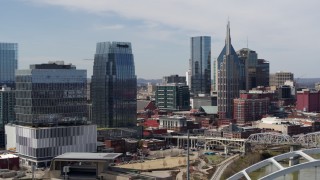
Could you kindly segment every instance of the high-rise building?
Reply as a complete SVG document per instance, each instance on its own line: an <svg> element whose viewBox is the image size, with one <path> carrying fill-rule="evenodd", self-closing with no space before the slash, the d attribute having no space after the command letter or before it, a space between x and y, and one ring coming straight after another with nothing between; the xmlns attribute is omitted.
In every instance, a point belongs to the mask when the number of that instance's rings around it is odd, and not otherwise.
<svg viewBox="0 0 320 180"><path fill-rule="evenodd" d="M232 118L233 114L233 99L238 98L239 96L239 91L245 89L245 74L244 65L238 57L231 43L230 30L230 24L228 21L227 28L227 33L226 38L225 45L217 60L218 82L218 108L219 118Z"/></svg>
<svg viewBox="0 0 320 180"><path fill-rule="evenodd" d="M162 80L162 84L164 85L174 83L186 84L186 77L184 76L174 75L170 75L172 76L164 76Z"/></svg>
<svg viewBox="0 0 320 180"><path fill-rule="evenodd" d="M134 58L132 52L131 43L125 42L99 42L97 45L94 61L93 73L91 87L92 85L92 103L93 123L97 124L98 127L128 127L136 124L137 102L136 98L137 94L137 79L135 73Z"/></svg>
<svg viewBox="0 0 320 180"><path fill-rule="evenodd" d="M84 124L87 120L87 76L86 70L77 70L76 67L70 64L65 65L63 62L50 62L47 64L40 64L30 65L30 69L24 70L16 70L16 104L15 108L16 114L16 123L21 125L40 126L67 124Z"/></svg>
<svg viewBox="0 0 320 180"><path fill-rule="evenodd" d="M290 72L286 72L280 71L281 72L277 72L273 74L270 74L270 86L274 86L278 87L282 85L284 85L285 82L289 80L290 81L294 81L294 74Z"/></svg>
<svg viewBox="0 0 320 180"><path fill-rule="evenodd" d="M190 96L189 87L185 85L174 84L168 85L170 84L166 85L163 85L157 86L156 95L156 104L159 109L164 110L175 111L179 111L190 110Z"/></svg>
<svg viewBox="0 0 320 180"><path fill-rule="evenodd" d="M6 140L6 149L15 148L22 162L33 164L37 166L46 166L51 159L66 152L95 152L97 136L96 125L88 125L87 118L88 118L87 103L87 74L86 70L79 70L74 66L70 64L65 64L62 61L50 62L46 64L40 64L30 65L30 69L16 71L16 89L15 91L16 103L15 107L16 117L15 123L5 125Z"/></svg>
<svg viewBox="0 0 320 180"><path fill-rule="evenodd" d="M191 40L191 47L190 68L190 77L191 75L189 86L192 93L196 95L197 94L210 94L211 88L211 37L207 36L200 36L198 37L192 37Z"/></svg>
<svg viewBox="0 0 320 180"><path fill-rule="evenodd" d="M245 83L246 91L248 91L253 88L257 86L256 79L256 75L258 60L258 54L254 51L247 48L243 48L236 52L239 58L245 65Z"/></svg>
<svg viewBox="0 0 320 180"><path fill-rule="evenodd" d="M262 86L266 87L269 86L269 62L263 59L258 59L258 54L254 51L247 48L243 48L238 51L237 52L239 59L244 63L245 67L245 83L246 91L248 91L258 86Z"/></svg>
<svg viewBox="0 0 320 180"><path fill-rule="evenodd" d="M13 90L12 91L10 87L6 87L4 84L0 90L0 148L4 148L5 146L5 131L4 133L5 128L5 124L9 123L14 121L15 117L14 107L15 105L15 94Z"/></svg>
<svg viewBox="0 0 320 180"><path fill-rule="evenodd" d="M18 61L18 44L16 43L0 43L0 85L4 85L4 84L10 87L14 87L15 75L15 70L17 69Z"/></svg>
<svg viewBox="0 0 320 180"><path fill-rule="evenodd" d="M258 62L256 72L256 86L261 86L268 87L269 85L270 71L270 67L269 62L263 59L258 59Z"/></svg>

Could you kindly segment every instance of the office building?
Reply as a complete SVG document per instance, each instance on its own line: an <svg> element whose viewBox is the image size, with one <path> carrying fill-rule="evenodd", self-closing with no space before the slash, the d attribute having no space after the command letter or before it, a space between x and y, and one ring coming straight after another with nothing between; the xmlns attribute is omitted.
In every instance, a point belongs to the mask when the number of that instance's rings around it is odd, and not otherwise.
<svg viewBox="0 0 320 180"><path fill-rule="evenodd" d="M62 125L65 124L85 124L88 116L87 111L87 75L86 70L77 70L75 66L61 62L50 62L47 64L40 64L30 65L30 69L24 70L16 70L16 104L15 108L16 114L16 123L21 125L36 126Z"/></svg>
<svg viewBox="0 0 320 180"><path fill-rule="evenodd" d="M132 52L131 43L125 42L99 42L97 45L94 61L93 73L91 87L92 85L92 103L93 123L97 124L98 127L127 127L134 126L136 123L137 99L136 101L137 93L137 79L135 73L134 59Z"/></svg>
<svg viewBox="0 0 320 180"><path fill-rule="evenodd" d="M163 85L175 83L182 84L186 85L186 77L184 76L174 75L170 75L172 76L164 76L162 82Z"/></svg>
<svg viewBox="0 0 320 180"><path fill-rule="evenodd" d="M258 63L256 69L256 85L257 87L260 86L268 87L269 86L270 70L270 66L269 62L263 59L258 59Z"/></svg>
<svg viewBox="0 0 320 180"><path fill-rule="evenodd" d="M280 71L281 72L277 72L273 74L270 74L270 86L274 86L278 87L282 85L284 85L285 82L289 80L290 81L294 81L294 74L290 72L286 72Z"/></svg>
<svg viewBox="0 0 320 180"><path fill-rule="evenodd" d="M256 75L258 60L258 54L254 51L247 48L243 48L236 52L240 60L244 62L245 66L245 81L246 91L247 91L257 86L256 79Z"/></svg>
<svg viewBox="0 0 320 180"><path fill-rule="evenodd" d="M16 103L15 107L16 115L16 120L11 124L5 125L5 131L7 139L6 148L9 149L15 148L22 162L30 165L33 164L37 166L47 166L53 157L68 152L95 152L97 135L96 132L96 125L87 125L88 118L87 103L87 75L86 70L79 70L74 66L70 64L65 64L61 60L56 62L50 62L46 64L40 64L30 65L30 69L16 71L16 93L15 91Z"/></svg>
<svg viewBox="0 0 320 180"><path fill-rule="evenodd" d="M259 86L263 86L265 87L269 86L269 62L263 59L258 59L258 54L254 51L247 48L243 48L238 51L237 52L239 59L244 63L245 67L245 83L246 91L248 91L254 88Z"/></svg>
<svg viewBox="0 0 320 180"><path fill-rule="evenodd" d="M10 87L14 87L15 75L15 70L17 69L18 63L18 44L16 43L0 43L0 85L6 85Z"/></svg>
<svg viewBox="0 0 320 180"><path fill-rule="evenodd" d="M270 101L269 98L265 98L261 99L255 98L252 94L242 93L241 92L240 97L241 98L235 99L234 100L234 112L233 118L237 120L235 121L239 124L243 124L261 119L263 116L268 114L269 110Z"/></svg>
<svg viewBox="0 0 320 180"><path fill-rule="evenodd" d="M189 63L190 69L190 80L189 85L191 92L192 93L196 95L199 94L210 94L211 88L211 37L207 36L200 36L198 37L192 37L191 40L191 50L190 65Z"/></svg>
<svg viewBox="0 0 320 180"><path fill-rule="evenodd" d="M227 30L227 34L226 38L225 45L217 60L218 82L218 108L219 118L232 118L233 114L233 99L238 98L239 96L239 91L245 89L245 75L244 64L240 60L233 47L231 43L230 30L230 24L228 21Z"/></svg>
<svg viewBox="0 0 320 180"><path fill-rule="evenodd" d="M157 86L156 95L156 105L159 109L163 110L174 111L181 111L190 110L190 96L189 87L185 85L173 84L169 85L163 85Z"/></svg>
<svg viewBox="0 0 320 180"><path fill-rule="evenodd" d="M5 128L5 124L9 123L14 121L15 117L14 107L15 105L15 94L13 90L12 91L10 87L6 87L5 85L1 87L0 94L0 148L4 148L5 146L5 131L4 133Z"/></svg>

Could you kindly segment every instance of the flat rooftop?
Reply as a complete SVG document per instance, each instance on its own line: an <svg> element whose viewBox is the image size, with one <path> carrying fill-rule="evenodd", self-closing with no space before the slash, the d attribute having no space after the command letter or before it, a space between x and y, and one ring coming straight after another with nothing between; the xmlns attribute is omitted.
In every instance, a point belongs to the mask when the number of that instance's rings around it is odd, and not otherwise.
<svg viewBox="0 0 320 180"><path fill-rule="evenodd" d="M122 153L90 153L68 152L70 153L65 153L54 158L56 160L91 160L113 160L122 155Z"/></svg>

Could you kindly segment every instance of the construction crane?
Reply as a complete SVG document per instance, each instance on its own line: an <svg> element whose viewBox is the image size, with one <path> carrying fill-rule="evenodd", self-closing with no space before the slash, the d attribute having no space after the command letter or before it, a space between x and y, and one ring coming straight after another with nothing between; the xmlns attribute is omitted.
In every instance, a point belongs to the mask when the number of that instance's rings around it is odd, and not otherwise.
<svg viewBox="0 0 320 180"><path fill-rule="evenodd" d="M95 59L82 59L84 60L93 61Z"/></svg>

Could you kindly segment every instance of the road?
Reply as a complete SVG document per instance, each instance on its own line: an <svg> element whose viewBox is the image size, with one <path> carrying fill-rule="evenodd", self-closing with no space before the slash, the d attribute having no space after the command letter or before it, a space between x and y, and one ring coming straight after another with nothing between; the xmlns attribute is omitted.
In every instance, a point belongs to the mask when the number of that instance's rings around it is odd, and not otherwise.
<svg viewBox="0 0 320 180"><path fill-rule="evenodd" d="M226 168L237 158L239 157L239 154L237 154L235 155L230 157L225 160L218 165L218 167L212 177L211 180L220 180L221 177Z"/></svg>

